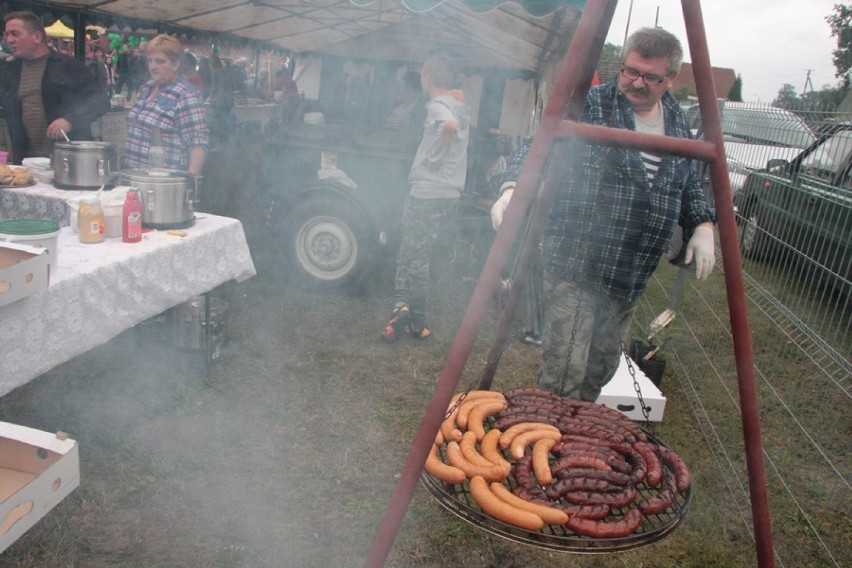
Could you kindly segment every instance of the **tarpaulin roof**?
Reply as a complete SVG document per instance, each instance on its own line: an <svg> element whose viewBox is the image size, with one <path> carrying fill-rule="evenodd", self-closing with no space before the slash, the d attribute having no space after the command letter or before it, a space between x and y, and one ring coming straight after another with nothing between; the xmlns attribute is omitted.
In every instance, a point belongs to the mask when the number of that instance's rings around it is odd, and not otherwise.
<svg viewBox="0 0 852 568"><path fill-rule="evenodd" d="M184 29L220 34L295 53L319 52L358 57L401 60L421 60L432 51L441 49L461 54L469 65L539 71L546 60L555 52L560 58L572 34L585 0L520 0L513 2L490 0L64 0L5 0L6 9L23 6L63 14L81 15L86 23L101 24L130 21L145 27L156 27L165 31Z"/></svg>
<svg viewBox="0 0 852 568"><path fill-rule="evenodd" d="M47 33L48 37L55 38L59 38L66 39L74 37L74 31L66 26L59 20L57 20L51 25L45 28L45 32Z"/></svg>

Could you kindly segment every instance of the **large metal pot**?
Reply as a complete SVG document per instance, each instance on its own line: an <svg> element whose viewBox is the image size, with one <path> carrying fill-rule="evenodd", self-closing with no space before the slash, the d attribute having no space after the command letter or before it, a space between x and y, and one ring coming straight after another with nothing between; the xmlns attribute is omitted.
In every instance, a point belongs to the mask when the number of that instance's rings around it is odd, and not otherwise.
<svg viewBox="0 0 852 568"><path fill-rule="evenodd" d="M156 229L178 229L188 227L194 224L194 205L198 200L200 177L183 171L164 169L151 169L147 170L123 170L119 172L120 184L139 188L142 202L142 222L144 227Z"/></svg>
<svg viewBox="0 0 852 568"><path fill-rule="evenodd" d="M53 156L54 185L59 188L70 189L96 189L112 183L114 173L118 169L116 151L113 144L107 142L89 141L73 141L69 142L55 142Z"/></svg>

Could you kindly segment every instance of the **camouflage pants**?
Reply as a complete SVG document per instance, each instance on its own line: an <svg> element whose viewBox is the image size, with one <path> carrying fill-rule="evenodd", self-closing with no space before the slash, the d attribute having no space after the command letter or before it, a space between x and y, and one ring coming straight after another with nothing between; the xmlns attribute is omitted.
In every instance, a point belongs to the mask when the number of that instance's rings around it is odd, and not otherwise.
<svg viewBox="0 0 852 568"><path fill-rule="evenodd" d="M619 365L622 352L622 342L628 334L631 320L636 308L636 302L626 303L610 299L602 293L588 290L573 282L555 277L551 272L544 270L545 310L547 326L543 339L542 367L539 376L539 386L562 396L594 402L598 397L603 386L611 380Z"/></svg>
<svg viewBox="0 0 852 568"><path fill-rule="evenodd" d="M405 304L409 306L413 324L417 327L425 326L431 282L430 266L434 245L440 232L448 222L454 222L459 206L459 199L417 199L409 196L406 200L403 216L403 233L401 245L397 257L397 266L395 276L394 307Z"/></svg>

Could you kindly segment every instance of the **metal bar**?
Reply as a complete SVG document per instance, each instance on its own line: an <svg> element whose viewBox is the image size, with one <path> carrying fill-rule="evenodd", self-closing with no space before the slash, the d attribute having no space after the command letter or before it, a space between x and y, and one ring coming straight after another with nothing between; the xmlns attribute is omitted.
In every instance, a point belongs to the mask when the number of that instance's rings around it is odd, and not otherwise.
<svg viewBox="0 0 852 568"><path fill-rule="evenodd" d="M501 245L510 249L531 202L533 207L528 231L518 254L515 273L519 278L514 279L490 349L479 383L480 389L490 389L504 345L508 338L519 298L524 288L532 257L536 252L546 222L556 185L559 181L565 164L564 160L547 160L558 146L564 117L566 113L575 121L580 114L595 71L593 62L597 62L610 25L617 1L612 1L600 9L600 20L585 19L589 8L583 14L564 60L543 116L541 126L535 137L489 257L493 254L502 252ZM501 232L512 234L512 240L506 246L501 238ZM541 179L537 199L532 200ZM500 264L501 270L505 263L504 259Z"/></svg>
<svg viewBox="0 0 852 568"><path fill-rule="evenodd" d="M768 568L775 567L769 512L752 348L741 258L737 241L737 230L723 142L719 112L700 4L699 0L682 0L682 4L700 108L706 139L716 146L716 155L723 158L709 165L711 182L714 192L722 256L725 266L726 289L732 332L748 473L758 566Z"/></svg>
<svg viewBox="0 0 852 568"><path fill-rule="evenodd" d="M707 141L678 138L642 133L630 130L619 129L568 120L564 120L559 126L557 132L562 137L573 137L592 143L598 143L612 147L647 150L658 153L676 155L713 163L717 161L717 150L714 144Z"/></svg>
<svg viewBox="0 0 852 568"><path fill-rule="evenodd" d="M437 383L434 393L427 406L399 478L366 559L365 566L378 568L384 564L413 493L430 450L486 314L490 301L531 200L538 178L550 150L556 128L566 109L575 119L584 103L603 44L603 38L610 26L617 0L590 0L583 13L545 110L540 127L518 181L512 200L488 256ZM526 239L532 239L540 235L541 227L533 226ZM547 200L549 187L543 186L541 196Z"/></svg>

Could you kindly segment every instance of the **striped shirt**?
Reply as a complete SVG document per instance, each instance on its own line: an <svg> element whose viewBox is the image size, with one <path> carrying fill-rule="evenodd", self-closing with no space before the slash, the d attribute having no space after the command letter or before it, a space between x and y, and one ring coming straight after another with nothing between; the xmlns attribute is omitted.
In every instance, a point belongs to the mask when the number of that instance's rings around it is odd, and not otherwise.
<svg viewBox="0 0 852 568"><path fill-rule="evenodd" d="M187 170L189 162L189 150L194 147L202 147L206 150L209 143L209 134L207 126L205 109L201 95L197 88L181 76L169 85L159 86L153 81L147 82L140 90L139 99L127 114L127 137L125 151L125 168L146 169L151 167L148 154L158 128L164 150L163 167L170 169Z"/></svg>
<svg viewBox="0 0 852 568"><path fill-rule="evenodd" d="M47 55L34 60L22 60L21 74L18 95L21 101L21 118L26 135L29 142L30 156L52 157L52 141L47 136L48 121L46 116L42 94L42 81L47 62Z"/></svg>
<svg viewBox="0 0 852 568"><path fill-rule="evenodd" d="M654 118L648 119L644 119L638 115L634 115L636 126L636 131L648 134L661 135L665 135L665 127L664 114L659 102L657 106L658 112ZM662 156L643 151L640 151L640 156L644 164L649 184L653 183L662 161Z"/></svg>

